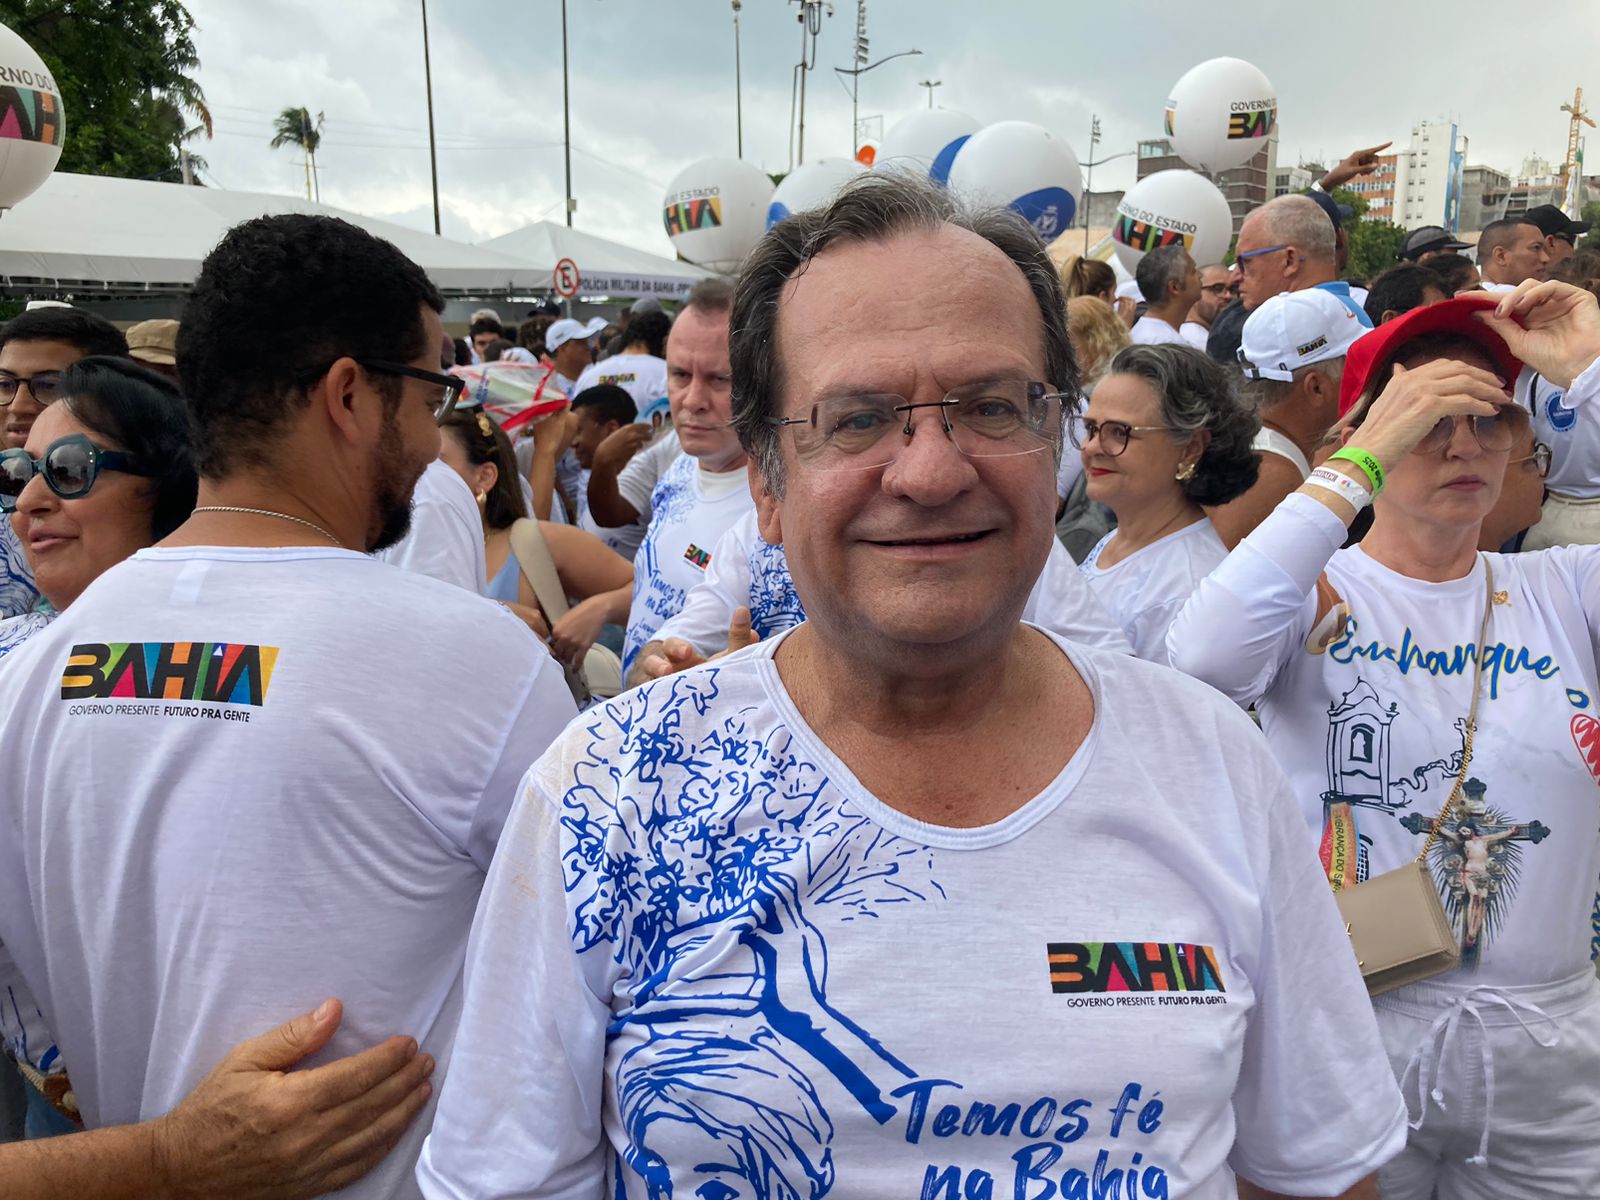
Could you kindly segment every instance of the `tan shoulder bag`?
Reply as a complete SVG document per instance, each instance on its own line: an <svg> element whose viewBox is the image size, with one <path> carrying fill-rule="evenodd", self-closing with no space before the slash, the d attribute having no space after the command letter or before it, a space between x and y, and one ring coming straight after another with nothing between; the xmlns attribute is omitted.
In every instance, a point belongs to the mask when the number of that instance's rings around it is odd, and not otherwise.
<svg viewBox="0 0 1600 1200"><path fill-rule="evenodd" d="M1474 665L1472 698L1467 719L1461 763L1450 795L1432 825L1425 846L1411 863L1350 887L1335 889L1335 898L1370 994L1375 995L1452 970L1460 961L1461 947L1444 907L1427 862L1440 832L1458 803L1471 762L1480 690L1482 660L1485 654L1494 594L1492 568L1485 558L1485 605Z"/></svg>
<svg viewBox="0 0 1600 1200"><path fill-rule="evenodd" d="M510 546L522 573L529 583L549 624L553 627L570 608L551 554L536 520L524 518L514 522L510 530ZM606 647L596 645L589 648L580 671L564 663L570 690L581 707L593 699L605 699L617 695L621 689L621 664L617 654Z"/></svg>

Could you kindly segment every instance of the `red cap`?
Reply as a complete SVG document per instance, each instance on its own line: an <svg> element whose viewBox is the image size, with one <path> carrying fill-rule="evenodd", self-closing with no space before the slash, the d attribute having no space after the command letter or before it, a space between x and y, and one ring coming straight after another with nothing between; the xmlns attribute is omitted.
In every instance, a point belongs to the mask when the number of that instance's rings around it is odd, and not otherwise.
<svg viewBox="0 0 1600 1200"><path fill-rule="evenodd" d="M1481 345L1505 380L1508 392L1524 366L1500 335L1473 315L1479 311L1492 310L1503 297L1493 294L1462 296L1414 309L1361 336L1347 352L1340 390L1339 416L1341 420L1351 411L1371 378L1396 358L1404 344L1423 334L1441 332L1456 333Z"/></svg>

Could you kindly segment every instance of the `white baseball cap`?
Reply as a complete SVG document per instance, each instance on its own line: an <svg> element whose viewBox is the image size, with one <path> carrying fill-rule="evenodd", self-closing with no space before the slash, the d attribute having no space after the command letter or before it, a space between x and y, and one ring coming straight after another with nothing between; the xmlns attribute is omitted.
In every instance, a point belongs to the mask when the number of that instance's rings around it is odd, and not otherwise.
<svg viewBox="0 0 1600 1200"><path fill-rule="evenodd" d="M596 316L586 323L570 318L564 318L553 323L546 332L546 350L552 353L568 341L581 338L586 340L594 337L604 329L608 322L604 317Z"/></svg>
<svg viewBox="0 0 1600 1200"><path fill-rule="evenodd" d="M1238 355L1239 364L1248 377L1292 381L1295 369L1344 357L1355 342L1367 331L1352 309L1331 292L1315 287L1273 296L1253 311L1244 323Z"/></svg>

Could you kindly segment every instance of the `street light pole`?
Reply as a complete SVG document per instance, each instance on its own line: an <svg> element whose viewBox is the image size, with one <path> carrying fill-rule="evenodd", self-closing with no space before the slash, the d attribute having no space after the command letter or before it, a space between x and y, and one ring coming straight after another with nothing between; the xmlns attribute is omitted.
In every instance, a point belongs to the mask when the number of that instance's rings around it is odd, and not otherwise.
<svg viewBox="0 0 1600 1200"><path fill-rule="evenodd" d="M740 26L740 13L743 0L731 0L733 15L733 23L735 38L736 96L736 121L737 155L742 161L742 90L741 67Z"/></svg>
<svg viewBox="0 0 1600 1200"><path fill-rule="evenodd" d="M923 54L918 48L887 56L869 65L850 68L835 67L834 70L841 75L851 75L852 81L853 155L859 148L858 88L860 76L896 58Z"/></svg>
<svg viewBox="0 0 1600 1200"><path fill-rule="evenodd" d="M1086 166L1084 202L1084 253L1087 254L1089 249L1089 219L1090 197L1092 193L1092 176L1094 148L1099 143L1101 132L1100 122L1097 115L1092 115L1091 124L1091 137L1089 145L1089 161Z"/></svg>
<svg viewBox="0 0 1600 1200"><path fill-rule="evenodd" d="M919 82L918 86L922 86L928 89L928 107L931 111L933 107L933 93L935 88L942 85L942 80L925 80Z"/></svg>
<svg viewBox="0 0 1600 1200"><path fill-rule="evenodd" d="M428 123L434 230L436 236L440 235L441 229L433 102L431 86L431 62L428 35L426 0L421 0L422 25L425 71L425 86Z"/></svg>
<svg viewBox="0 0 1600 1200"><path fill-rule="evenodd" d="M574 204L572 193L568 57L567 6L566 0L562 0L562 51L563 73L563 116L564 136L566 225L570 228L573 223L572 215Z"/></svg>

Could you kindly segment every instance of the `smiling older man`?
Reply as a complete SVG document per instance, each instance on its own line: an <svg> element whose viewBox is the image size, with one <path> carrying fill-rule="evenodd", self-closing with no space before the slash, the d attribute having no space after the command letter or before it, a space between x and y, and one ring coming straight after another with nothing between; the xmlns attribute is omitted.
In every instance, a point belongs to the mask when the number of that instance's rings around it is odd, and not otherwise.
<svg viewBox="0 0 1600 1200"><path fill-rule="evenodd" d="M526 777L476 918L461 1036L418 1176L429 1197L535 1196L730 1197L1089 1195L1232 1198L1237 1170L1249 1195L1373 1196L1368 1175L1404 1143L1405 1117L1347 941L1290 806L1287 784L1247 717L1209 690L1164 668L1056 639L1018 619L1050 552L1064 401L1077 385L1057 275L1031 229L1008 213L966 214L926 182L873 174L850 184L829 208L775 225L745 264L732 316L735 413L765 538L783 543L807 621L742 653L629 691L576 721Z"/></svg>

